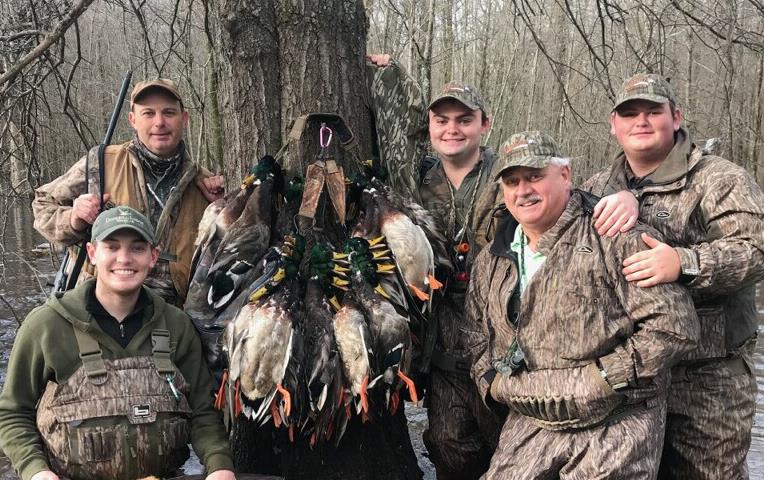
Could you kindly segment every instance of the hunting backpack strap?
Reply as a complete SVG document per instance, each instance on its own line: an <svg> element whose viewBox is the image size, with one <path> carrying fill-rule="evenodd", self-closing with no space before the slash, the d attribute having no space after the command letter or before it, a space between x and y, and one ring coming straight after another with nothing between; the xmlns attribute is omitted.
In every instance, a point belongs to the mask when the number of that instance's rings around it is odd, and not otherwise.
<svg viewBox="0 0 764 480"><path fill-rule="evenodd" d="M102 356L102 352L99 343L89 334L73 326L73 330L77 341L82 367L85 371L87 377L95 384L101 384L105 382L107 377L107 370Z"/></svg>

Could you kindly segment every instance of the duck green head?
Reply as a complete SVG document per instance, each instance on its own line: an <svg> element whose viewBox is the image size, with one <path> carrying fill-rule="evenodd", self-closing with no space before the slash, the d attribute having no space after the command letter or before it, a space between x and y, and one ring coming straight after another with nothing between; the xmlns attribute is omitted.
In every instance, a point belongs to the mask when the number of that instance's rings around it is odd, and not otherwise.
<svg viewBox="0 0 764 480"><path fill-rule="evenodd" d="M299 200L302 198L304 187L304 179L299 176L294 176L287 184L285 188L284 196L288 202Z"/></svg>

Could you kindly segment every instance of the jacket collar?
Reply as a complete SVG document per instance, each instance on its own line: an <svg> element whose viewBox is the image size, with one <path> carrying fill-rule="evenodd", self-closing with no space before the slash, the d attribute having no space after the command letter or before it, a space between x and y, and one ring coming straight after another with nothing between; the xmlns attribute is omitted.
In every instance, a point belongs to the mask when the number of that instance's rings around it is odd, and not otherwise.
<svg viewBox="0 0 764 480"><path fill-rule="evenodd" d="M73 327L90 334L98 341L116 344L116 342L103 332L87 310L87 294L95 285L97 279L93 278L79 285L74 289L64 293L57 293L49 297L47 305L59 315L73 325ZM151 318L146 320L143 328L152 328L160 316L165 314L166 302L152 291L144 286L142 295L145 294L153 306Z"/></svg>
<svg viewBox="0 0 764 480"><path fill-rule="evenodd" d="M573 189L569 200L564 210L553 227L542 235L538 243L538 251L547 256L558 240L577 218L582 215L591 215L599 198L589 193L577 189ZM490 249L491 254L507 258L515 258L515 253L510 249L518 222L509 214L499 225L493 242Z"/></svg>
<svg viewBox="0 0 764 480"><path fill-rule="evenodd" d="M659 191L671 190L683 187L686 181L686 176L697 164L701 157L700 150L692 144L688 131L682 126L676 133L675 143L665 160L661 163L657 169L642 179L642 188L649 191L661 190ZM627 160L622 150L616 155L611 168L608 182L615 190L619 190L628 185Z"/></svg>

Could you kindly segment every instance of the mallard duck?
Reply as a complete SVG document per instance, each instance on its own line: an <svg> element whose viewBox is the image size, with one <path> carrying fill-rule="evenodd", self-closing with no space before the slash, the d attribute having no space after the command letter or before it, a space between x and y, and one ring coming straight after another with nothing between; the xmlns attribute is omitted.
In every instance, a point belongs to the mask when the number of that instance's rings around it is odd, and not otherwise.
<svg viewBox="0 0 764 480"><path fill-rule="evenodd" d="M361 206L363 213L353 233L353 237L361 237L369 240L383 236L391 250L400 271L408 287L416 297L423 301L429 300L431 291L443 286L434 276L435 267L433 250L423 229L402 211L394 206L386 196L387 191L371 188L363 191L361 198Z"/></svg>
<svg viewBox="0 0 764 480"><path fill-rule="evenodd" d="M199 224L198 233L195 243L195 250L191 267L192 274L184 307L184 311L188 314L201 336L203 351L209 366L219 380L224 367L220 340L225 324L218 322L220 316L208 301L208 293L209 289L208 274L220 242L229 226L238 218L254 188L254 179L255 167L251 167L249 175L242 181L240 189L208 205ZM228 315L229 320L234 315Z"/></svg>
<svg viewBox="0 0 764 480"><path fill-rule="evenodd" d="M370 381L373 377L374 354L371 334L364 314L356 300L350 295L346 295L342 306L335 314L333 318L334 334L339 352L344 376L346 380L349 393L348 401L352 399L356 400L356 413L369 414L369 405L367 391Z"/></svg>
<svg viewBox="0 0 764 480"><path fill-rule="evenodd" d="M230 227L221 241L209 270L207 280L210 286L208 292L208 303L218 311L234 298L242 286L248 284L253 278L255 265L265 253L270 243L275 202L274 195L284 186L280 166L270 157L264 157L259 164L255 182L256 186L255 190L249 198L240 216Z"/></svg>
<svg viewBox="0 0 764 480"><path fill-rule="evenodd" d="M379 289L378 274L389 272L373 254L365 240L359 238L355 238L348 242L352 291L364 311L372 334L375 357L377 361L374 369L379 375L371 383L384 393L384 405L394 415L400 403L399 390L401 385L406 384L413 401L418 401L413 381L406 375L410 372L412 339L407 319L398 312Z"/></svg>
<svg viewBox="0 0 764 480"><path fill-rule="evenodd" d="M313 423L309 441L314 444L328 440L332 433L332 421L335 415L342 407L343 376L339 353L334 334L333 314L341 308L338 292L347 289L349 278L345 275L349 270L346 266L345 255L333 252L331 246L319 243L312 246L310 260L310 278L307 283L305 301L305 317L302 322L302 326L306 343L306 367L309 402Z"/></svg>
<svg viewBox="0 0 764 480"><path fill-rule="evenodd" d="M295 328L301 308L299 283L297 277L304 243L292 237L288 237L280 248L275 268L266 266L267 271L256 283L262 287L254 287L248 301L241 309L236 317L226 328L226 349L229 358L228 385L229 409L235 417L241 410L250 418L256 421L263 421L269 413L278 427L282 422L291 427L296 426L301 415L294 415L300 410L292 402L300 398L298 390L304 382L301 372L302 358L302 342L299 331ZM240 404L240 394L248 400L244 408ZM273 287L265 290L265 284ZM295 429L290 428L292 436ZM278 392L280 399L275 399Z"/></svg>

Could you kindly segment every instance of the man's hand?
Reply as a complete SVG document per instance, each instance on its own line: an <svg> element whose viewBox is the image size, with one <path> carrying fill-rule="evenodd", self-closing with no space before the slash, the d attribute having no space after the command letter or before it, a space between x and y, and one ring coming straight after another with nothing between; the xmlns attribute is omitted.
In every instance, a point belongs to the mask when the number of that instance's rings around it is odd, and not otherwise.
<svg viewBox="0 0 764 480"><path fill-rule="evenodd" d="M658 284L675 282L681 273L681 261L679 255L675 249L667 244L653 238L646 233L642 233L641 238L650 249L635 253L623 261L624 268L622 271L627 281L632 282L636 281L637 287L651 287Z"/></svg>
<svg viewBox="0 0 764 480"><path fill-rule="evenodd" d="M70 225L72 229L78 232L83 232L93 223L100 212L100 197L96 194L88 193L79 196L74 201L70 216ZM104 203L108 202L110 197L110 193L104 193Z"/></svg>
<svg viewBox="0 0 764 480"><path fill-rule="evenodd" d="M60 477L53 472L49 470L45 470L38 472L32 476L30 480L60 480Z"/></svg>
<svg viewBox="0 0 764 480"><path fill-rule="evenodd" d="M222 174L208 177L196 179L196 185L208 201L211 203L223 197L225 185L225 180Z"/></svg>
<svg viewBox="0 0 764 480"><path fill-rule="evenodd" d="M388 66L391 60L391 56L388 54L371 54L367 55L367 59L372 63L378 67L382 68Z"/></svg>
<svg viewBox="0 0 764 480"><path fill-rule="evenodd" d="M206 477L206 480L235 480L236 478L234 472L230 470L218 470L211 473Z"/></svg>
<svg viewBox="0 0 764 480"><path fill-rule="evenodd" d="M636 198L631 192L624 190L604 197L599 201L595 207L593 214L596 221L594 226L599 235L611 237L615 236L618 232L625 232L629 230L636 224L639 213L639 204Z"/></svg>

